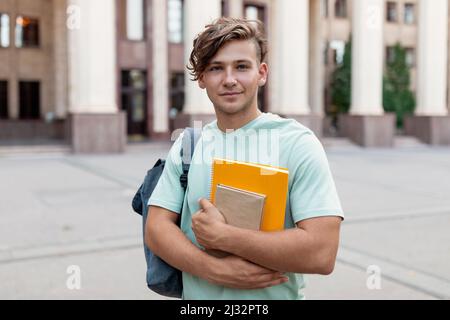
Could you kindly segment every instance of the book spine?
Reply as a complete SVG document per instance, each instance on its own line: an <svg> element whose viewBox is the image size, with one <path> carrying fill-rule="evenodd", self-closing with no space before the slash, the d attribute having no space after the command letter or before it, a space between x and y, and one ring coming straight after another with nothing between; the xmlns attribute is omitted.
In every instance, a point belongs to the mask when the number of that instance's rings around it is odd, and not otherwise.
<svg viewBox="0 0 450 320"><path fill-rule="evenodd" d="M211 171L210 169L211 174L210 176L208 189L209 191L209 198L210 202L214 204L215 206L215 201L213 193L213 186L214 168L214 160L211 164Z"/></svg>

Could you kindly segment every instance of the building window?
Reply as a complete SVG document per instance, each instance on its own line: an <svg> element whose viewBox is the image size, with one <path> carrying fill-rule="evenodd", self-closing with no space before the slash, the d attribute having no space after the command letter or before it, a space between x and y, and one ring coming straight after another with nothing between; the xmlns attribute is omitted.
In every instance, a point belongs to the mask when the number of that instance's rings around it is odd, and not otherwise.
<svg viewBox="0 0 450 320"><path fill-rule="evenodd" d="M222 0L221 3L221 16L224 17L228 17L229 15L229 1L227 0Z"/></svg>
<svg viewBox="0 0 450 320"><path fill-rule="evenodd" d="M171 110L175 109L177 111L171 111L171 112L175 113L181 112L183 108L185 99L185 93L184 88L185 78L184 73L174 73L171 75L170 84L170 106Z"/></svg>
<svg viewBox="0 0 450 320"><path fill-rule="evenodd" d="M252 5L248 4L250 5L245 5L244 10L244 15L245 19L252 20L258 20L262 22L264 25L265 21L265 7Z"/></svg>
<svg viewBox="0 0 450 320"><path fill-rule="evenodd" d="M0 119L8 119L9 115L8 114L8 85L7 81L0 81Z"/></svg>
<svg viewBox="0 0 450 320"><path fill-rule="evenodd" d="M37 81L19 81L19 91L20 119L27 119L25 120L34 119L40 119L40 83Z"/></svg>
<svg viewBox="0 0 450 320"><path fill-rule="evenodd" d="M38 19L31 18L26 16L18 16L16 20L16 30L15 28L16 36L16 47L20 48L29 47L39 47L40 40L39 37L39 23Z"/></svg>
<svg viewBox="0 0 450 320"><path fill-rule="evenodd" d="M415 49L413 48L406 48L406 58L405 56L407 66L410 68L414 68L416 63L415 58Z"/></svg>
<svg viewBox="0 0 450 320"><path fill-rule="evenodd" d="M262 22L263 26L267 25L266 24L266 5L259 5L261 6L250 4L244 4L244 15L245 19L252 20L258 20ZM267 86L259 87L258 94L258 106L261 111L266 112L268 107L267 105L268 97L268 91ZM265 29L263 33L267 34L267 29Z"/></svg>
<svg viewBox="0 0 450 320"><path fill-rule="evenodd" d="M145 71L139 70L124 70L121 74L121 79L122 83L121 90L121 96L122 108L127 114L127 121L128 133L129 135L142 134L146 134L147 104L147 83L146 79L147 75Z"/></svg>
<svg viewBox="0 0 450 320"><path fill-rule="evenodd" d="M329 13L328 12L329 8L328 7L328 0L321 0L321 6L320 11L321 9L321 15L323 18L327 18Z"/></svg>
<svg viewBox="0 0 450 320"><path fill-rule="evenodd" d="M415 5L410 3L406 3L404 9L404 23L407 24L414 24L415 22Z"/></svg>
<svg viewBox="0 0 450 320"><path fill-rule="evenodd" d="M144 31L145 27L144 18L145 17L144 12L145 8L144 4L144 0L127 0L126 5L126 36L128 40L135 41L143 41L145 36L145 32Z"/></svg>
<svg viewBox="0 0 450 320"><path fill-rule="evenodd" d="M406 65L410 68L414 68L416 63L415 58L416 60L415 49L413 48L405 48L405 61ZM391 63L395 62L396 57L395 53L396 51L395 47L391 46L390 47L386 47L386 63Z"/></svg>
<svg viewBox="0 0 450 320"><path fill-rule="evenodd" d="M245 18L251 20L258 20L258 7L250 5L245 7Z"/></svg>
<svg viewBox="0 0 450 320"><path fill-rule="evenodd" d="M9 15L4 13L0 13L0 47L5 48L9 47L10 43L10 20Z"/></svg>
<svg viewBox="0 0 450 320"><path fill-rule="evenodd" d="M330 42L329 46L332 50L333 54L333 61L335 65L339 65L343 63L344 59L345 49L345 42L340 40L334 40Z"/></svg>
<svg viewBox="0 0 450 320"><path fill-rule="evenodd" d="M266 21L266 6L264 5L244 4L244 18L250 20L260 20L264 25Z"/></svg>
<svg viewBox="0 0 450 320"><path fill-rule="evenodd" d="M184 31L183 27L184 21L183 4L183 0L168 0L168 22L169 38L169 42L174 43L183 43L183 31Z"/></svg>
<svg viewBox="0 0 450 320"><path fill-rule="evenodd" d="M346 18L347 16L347 1L345 0L336 0L335 5L335 17L342 18Z"/></svg>
<svg viewBox="0 0 450 320"><path fill-rule="evenodd" d="M389 46L390 47L386 47L386 62L387 64L392 63L395 61L395 47Z"/></svg>
<svg viewBox="0 0 450 320"><path fill-rule="evenodd" d="M397 22L398 18L398 14L397 7L398 7L396 2L389 2L391 1L387 2L387 6L386 15L387 13L386 20L389 22L393 22L391 23Z"/></svg>

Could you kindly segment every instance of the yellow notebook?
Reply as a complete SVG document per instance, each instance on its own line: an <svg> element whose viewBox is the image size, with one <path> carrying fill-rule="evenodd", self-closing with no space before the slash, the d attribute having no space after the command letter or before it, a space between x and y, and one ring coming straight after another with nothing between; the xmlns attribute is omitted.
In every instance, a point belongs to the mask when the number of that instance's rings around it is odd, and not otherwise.
<svg viewBox="0 0 450 320"><path fill-rule="evenodd" d="M212 167L212 179L210 199L213 204L215 204L215 197L217 185L221 184L248 191L266 195L266 199L264 209L261 225L261 231L279 231L284 229L285 211L288 188L288 169L258 164L215 158Z"/></svg>

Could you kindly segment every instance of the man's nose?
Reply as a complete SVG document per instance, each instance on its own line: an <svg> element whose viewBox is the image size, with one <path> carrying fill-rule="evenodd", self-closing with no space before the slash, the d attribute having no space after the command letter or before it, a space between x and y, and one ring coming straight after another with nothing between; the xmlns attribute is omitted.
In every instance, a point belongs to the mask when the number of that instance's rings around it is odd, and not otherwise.
<svg viewBox="0 0 450 320"><path fill-rule="evenodd" d="M233 72L231 68L227 68L225 74L224 85L227 86L227 87L236 85L237 81Z"/></svg>

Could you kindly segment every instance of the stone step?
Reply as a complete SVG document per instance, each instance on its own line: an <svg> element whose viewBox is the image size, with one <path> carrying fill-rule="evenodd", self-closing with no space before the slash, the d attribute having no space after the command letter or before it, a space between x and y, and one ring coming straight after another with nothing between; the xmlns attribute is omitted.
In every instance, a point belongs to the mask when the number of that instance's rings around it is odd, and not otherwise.
<svg viewBox="0 0 450 320"><path fill-rule="evenodd" d="M422 142L418 139L412 136L396 136L394 142L394 146L398 148L407 147L407 148L412 147L428 147L428 145Z"/></svg>
<svg viewBox="0 0 450 320"><path fill-rule="evenodd" d="M0 156L5 157L9 156L24 155L48 154L67 154L71 152L71 147L68 145L62 144L60 145L27 145L5 146L0 146Z"/></svg>
<svg viewBox="0 0 450 320"><path fill-rule="evenodd" d="M394 137L394 148L400 149L403 148L428 148L429 146L413 136L408 136L398 135ZM321 139L321 141L325 148L359 148L359 146L347 138L337 137L325 137Z"/></svg>

